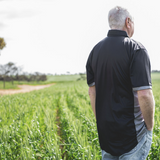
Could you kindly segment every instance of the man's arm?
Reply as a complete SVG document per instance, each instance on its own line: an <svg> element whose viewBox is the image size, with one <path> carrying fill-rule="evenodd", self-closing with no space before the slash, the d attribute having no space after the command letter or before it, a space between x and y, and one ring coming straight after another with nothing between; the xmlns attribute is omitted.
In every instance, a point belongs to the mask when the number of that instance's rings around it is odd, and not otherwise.
<svg viewBox="0 0 160 160"><path fill-rule="evenodd" d="M88 91L90 98L92 109L95 115L96 118L95 102L96 98L96 91L95 86L91 86L93 87L89 87L89 91Z"/></svg>
<svg viewBox="0 0 160 160"><path fill-rule="evenodd" d="M141 90L137 91L138 95L138 99L139 101L140 107L145 123L147 127L147 129L151 131L153 128L154 122L154 118L155 104L153 94L151 89L147 89L145 90Z"/></svg>

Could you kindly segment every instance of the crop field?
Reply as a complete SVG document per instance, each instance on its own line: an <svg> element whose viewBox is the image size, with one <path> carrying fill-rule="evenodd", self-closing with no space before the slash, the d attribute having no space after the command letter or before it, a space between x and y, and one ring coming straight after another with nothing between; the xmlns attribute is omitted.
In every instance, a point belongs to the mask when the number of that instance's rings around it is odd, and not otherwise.
<svg viewBox="0 0 160 160"><path fill-rule="evenodd" d="M31 160L37 160L41 159L46 160L62 160L60 159L69 160L101 160L101 151L99 145L95 119L90 104L88 93L88 87L85 81L79 81L67 82L58 83L48 88L28 93L24 93L12 95L0 96L0 160L24 160L22 159ZM155 123L153 133L153 141L150 153L147 159L154 160L160 160L160 85L160 74L152 74L153 91L156 103L155 116Z"/></svg>

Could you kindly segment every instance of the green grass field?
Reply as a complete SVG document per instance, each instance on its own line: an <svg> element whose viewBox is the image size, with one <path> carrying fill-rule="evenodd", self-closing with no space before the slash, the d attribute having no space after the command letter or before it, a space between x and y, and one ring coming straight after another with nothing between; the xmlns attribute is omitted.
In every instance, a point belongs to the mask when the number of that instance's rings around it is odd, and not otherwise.
<svg viewBox="0 0 160 160"><path fill-rule="evenodd" d="M159 82L160 78L160 73L153 73L151 74L152 78L153 81L158 80Z"/></svg>
<svg viewBox="0 0 160 160"><path fill-rule="evenodd" d="M50 83L50 81L54 82L58 82L69 81L76 81L79 77L80 79L80 75L76 74L78 75L56 75L52 76L54 75L48 76L47 77L47 81L49 81Z"/></svg>
<svg viewBox="0 0 160 160"><path fill-rule="evenodd" d="M78 81L68 82L71 80L64 82L60 82L48 88L28 93L1 96L0 99L0 159L7 160L21 160L25 159L29 160L33 159L37 160L41 159L46 160L62 160L60 159L69 160L101 160L101 151L99 145L95 119L90 104L88 93L88 87L85 81ZM155 116L155 123L153 133L153 142L148 159L153 160L160 160L160 103L160 74L152 74L153 90L156 103Z"/></svg>
<svg viewBox="0 0 160 160"><path fill-rule="evenodd" d="M0 89L14 89L18 89L18 88L17 84L12 85L12 83L10 82L5 82L5 88L4 88L3 83L4 82L0 81Z"/></svg>

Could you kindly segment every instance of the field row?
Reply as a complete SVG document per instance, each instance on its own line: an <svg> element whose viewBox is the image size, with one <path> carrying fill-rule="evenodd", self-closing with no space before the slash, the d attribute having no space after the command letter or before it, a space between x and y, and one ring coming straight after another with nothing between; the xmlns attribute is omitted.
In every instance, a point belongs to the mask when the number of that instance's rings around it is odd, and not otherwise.
<svg viewBox="0 0 160 160"><path fill-rule="evenodd" d="M0 108L1 112L0 117L0 150L2 159L55 159L59 160L63 158L64 159L99 159L100 154L100 150L99 146L95 121L89 102L88 96L84 86L79 82L78 88L74 85L70 83L66 84L59 84L42 90L29 93L6 96L1 97L0 102Z"/></svg>

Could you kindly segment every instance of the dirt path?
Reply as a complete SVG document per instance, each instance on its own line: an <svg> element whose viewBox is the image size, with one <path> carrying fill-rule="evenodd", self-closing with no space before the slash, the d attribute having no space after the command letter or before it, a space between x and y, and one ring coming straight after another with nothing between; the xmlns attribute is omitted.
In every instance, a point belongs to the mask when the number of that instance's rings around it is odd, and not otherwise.
<svg viewBox="0 0 160 160"><path fill-rule="evenodd" d="M19 85L17 86L21 89L15 90L17 89L13 89L1 90L0 88L0 95L12 94L21 93L29 92L35 90L43 89L44 88L52 86L50 85L55 85L53 84L48 84L46 85L40 85L36 86L26 85Z"/></svg>

